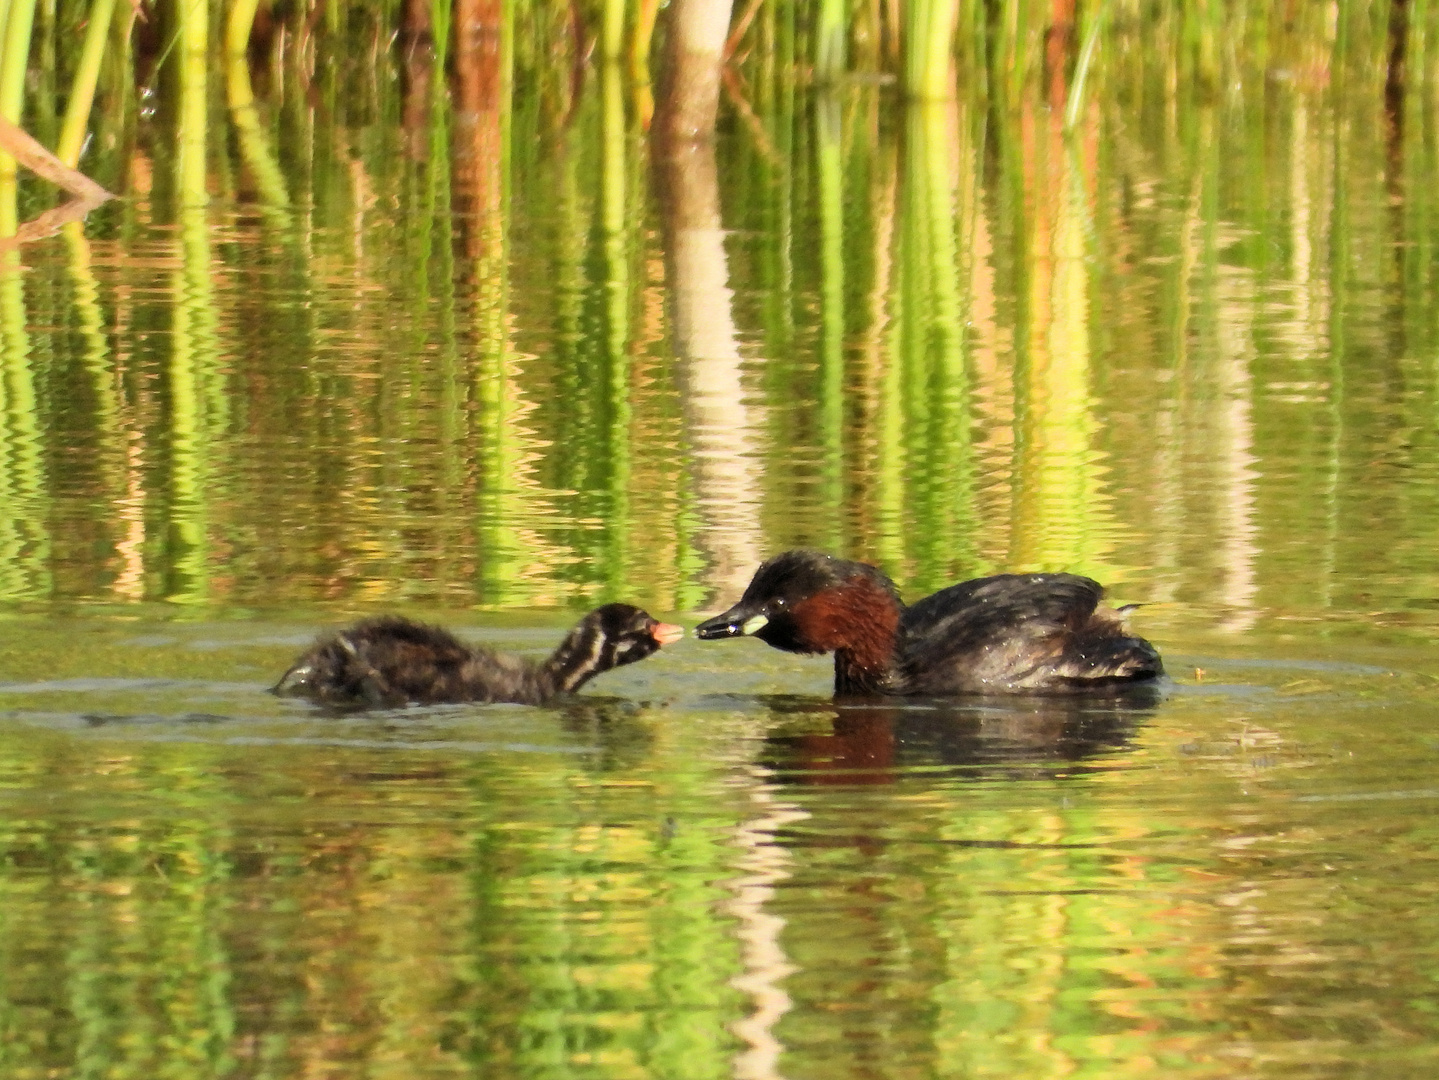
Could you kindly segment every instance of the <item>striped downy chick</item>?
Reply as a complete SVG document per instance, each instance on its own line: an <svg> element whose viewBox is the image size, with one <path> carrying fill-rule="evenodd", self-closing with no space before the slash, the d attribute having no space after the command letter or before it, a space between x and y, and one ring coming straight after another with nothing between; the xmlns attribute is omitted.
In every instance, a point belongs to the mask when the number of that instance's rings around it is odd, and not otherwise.
<svg viewBox="0 0 1439 1080"><path fill-rule="evenodd" d="M598 674L645 658L683 636L683 628L659 622L639 608L615 602L592 611L571 630L548 658L538 664L517 656L465 644L448 631L395 616L378 616L322 638L298 659L273 688L278 695L302 697L341 709L455 702L541 704L561 694L572 693Z"/></svg>

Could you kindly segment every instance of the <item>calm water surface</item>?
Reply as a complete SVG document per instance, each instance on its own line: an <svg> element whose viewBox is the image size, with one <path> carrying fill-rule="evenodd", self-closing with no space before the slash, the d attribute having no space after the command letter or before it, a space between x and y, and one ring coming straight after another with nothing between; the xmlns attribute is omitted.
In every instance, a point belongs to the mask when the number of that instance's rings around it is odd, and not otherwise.
<svg viewBox="0 0 1439 1080"><path fill-rule="evenodd" d="M519 77L511 99L485 101L399 54L306 91L278 67L257 81L258 123L226 111L216 70L199 187L166 104L98 137L89 168L124 197L0 274L0 801L0 1075L36 1076L931 1077L1428 1077L1439 1068L1439 623L1435 129L1429 91L1414 90L1401 127L1366 68L1338 89L1295 66L1213 96L1179 94L1136 55L1071 139L1043 100L906 108L872 85L819 95L755 77L727 101L713 153L672 162L643 134L632 95L602 70L564 87ZM335 717L263 692L318 629L366 612L400 609L505 647L542 653L583 608L613 597L686 621L733 598L761 557L800 543L880 562L912 597L976 572L1050 568L1101 577L1165 654L1173 679L1155 700L1122 704L971 700L835 707L826 664L743 643L683 642L553 708L443 707Z"/></svg>

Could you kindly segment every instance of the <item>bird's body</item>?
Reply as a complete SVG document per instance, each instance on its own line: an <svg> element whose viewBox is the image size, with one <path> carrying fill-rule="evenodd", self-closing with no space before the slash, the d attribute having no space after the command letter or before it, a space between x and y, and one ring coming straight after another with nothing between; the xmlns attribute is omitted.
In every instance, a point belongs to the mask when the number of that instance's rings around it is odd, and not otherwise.
<svg viewBox="0 0 1439 1080"><path fill-rule="evenodd" d="M1101 606L1103 587L1089 578L1060 573L994 575L949 586L906 608L889 578L873 566L798 549L776 556L760 567L738 604L695 629L701 639L751 634L786 652L835 654L835 691L842 694L925 695L1038 693L1078 693L1116 689L1157 678L1164 670L1158 652L1146 640L1129 634L1119 613Z"/></svg>

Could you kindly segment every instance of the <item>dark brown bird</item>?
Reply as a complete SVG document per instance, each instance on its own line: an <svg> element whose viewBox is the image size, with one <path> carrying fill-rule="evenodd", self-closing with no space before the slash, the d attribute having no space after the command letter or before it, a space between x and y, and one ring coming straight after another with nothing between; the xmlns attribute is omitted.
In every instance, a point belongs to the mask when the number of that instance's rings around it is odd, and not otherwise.
<svg viewBox="0 0 1439 1080"><path fill-rule="evenodd" d="M758 569L737 605L695 628L701 640L751 635L790 653L835 653L835 693L849 694L926 695L1038 693L1063 694L1114 690L1155 679L1164 672L1159 654L1150 643L1127 632L1120 613L1100 606L1103 588L1090 578L1062 573L1001 574L952 585L906 608L889 578L873 566L796 549L771 558Z"/></svg>
<svg viewBox="0 0 1439 1080"><path fill-rule="evenodd" d="M319 640L285 673L273 689L276 694L303 697L332 706L352 708L457 702L540 704L560 694L574 692L599 673L643 659L683 636L683 627L658 622L642 609L615 602L592 611L571 630L549 658L538 664L516 656L464 644L446 630L392 615L369 619Z"/></svg>

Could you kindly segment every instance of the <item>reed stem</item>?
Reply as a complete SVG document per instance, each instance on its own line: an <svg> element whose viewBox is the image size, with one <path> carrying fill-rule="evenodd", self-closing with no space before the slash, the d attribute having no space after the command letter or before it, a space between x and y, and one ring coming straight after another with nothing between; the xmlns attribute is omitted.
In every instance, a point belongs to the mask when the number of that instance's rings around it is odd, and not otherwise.
<svg viewBox="0 0 1439 1080"><path fill-rule="evenodd" d="M0 115L14 123L20 124L24 88L28 64L35 9L35 0L11 0L7 11L3 49L0 55Z"/></svg>
<svg viewBox="0 0 1439 1080"><path fill-rule="evenodd" d="M62 162L72 168L77 167L83 146L116 0L94 0L78 67L74 77L57 147L57 155Z"/></svg>
<svg viewBox="0 0 1439 1080"><path fill-rule="evenodd" d="M1080 53L1067 98L1064 120L1064 130L1073 130L1083 105L1086 82L1108 12L1108 0L1106 0L1088 21Z"/></svg>
<svg viewBox="0 0 1439 1080"><path fill-rule="evenodd" d="M0 116L18 126L20 120L35 6L35 0L10 0L7 10L3 47L0 57ZM17 160L10 153L0 150L0 236L14 236L18 230L17 181Z"/></svg>
<svg viewBox="0 0 1439 1080"><path fill-rule="evenodd" d="M923 100L940 100L953 97L955 93L953 78L953 44L958 18L960 0L912 0L906 10L904 88L909 96Z"/></svg>
<svg viewBox="0 0 1439 1080"><path fill-rule="evenodd" d="M607 62L616 61L621 57L623 46L626 0L603 0L601 40L600 47L601 59Z"/></svg>
<svg viewBox="0 0 1439 1080"><path fill-rule="evenodd" d="M207 130L208 38L208 0L182 0L179 23L180 79L179 127L177 132L178 184L181 200L184 205L202 205L208 201L206 169Z"/></svg>
<svg viewBox="0 0 1439 1080"><path fill-rule="evenodd" d="M844 73L847 62L847 50L848 28L846 24L847 6L844 0L819 0L815 37L814 77L816 82L822 84L831 82Z"/></svg>

